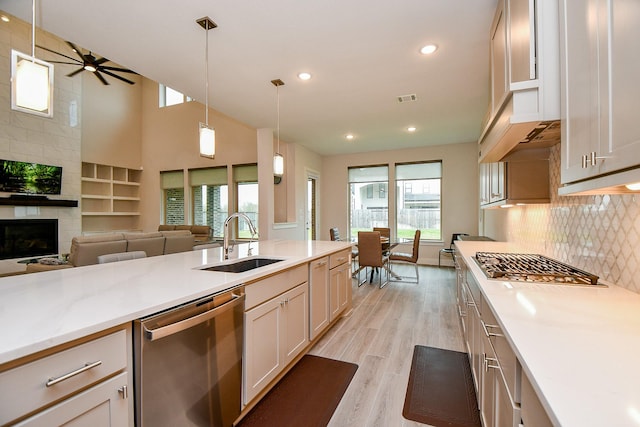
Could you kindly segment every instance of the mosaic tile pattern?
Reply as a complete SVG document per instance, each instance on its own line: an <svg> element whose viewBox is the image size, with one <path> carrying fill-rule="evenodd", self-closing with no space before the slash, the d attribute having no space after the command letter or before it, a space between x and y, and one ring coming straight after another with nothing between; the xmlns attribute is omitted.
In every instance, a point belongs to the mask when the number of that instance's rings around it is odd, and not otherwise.
<svg viewBox="0 0 640 427"><path fill-rule="evenodd" d="M540 253L567 263L595 274L606 280L640 294L640 195L558 196L556 191L560 183L560 148L559 144L551 149L550 166L552 197L550 205L534 205L511 208L506 217L504 233L508 240L522 245L527 251Z"/></svg>

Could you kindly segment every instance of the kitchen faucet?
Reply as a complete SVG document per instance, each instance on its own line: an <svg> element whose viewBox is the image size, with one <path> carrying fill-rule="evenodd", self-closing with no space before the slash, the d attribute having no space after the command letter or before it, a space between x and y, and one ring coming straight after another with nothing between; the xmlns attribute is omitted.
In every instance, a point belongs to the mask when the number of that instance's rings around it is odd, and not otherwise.
<svg viewBox="0 0 640 427"><path fill-rule="evenodd" d="M250 246L252 240L257 233L256 229L250 218L244 213L236 212L228 216L224 222L223 231L223 245L224 259L227 260L229 253L233 250L233 246L229 249L229 234L228 225L231 220L236 217L240 218L244 218L248 224L251 235L251 238L249 244L248 254L251 255L251 250Z"/></svg>

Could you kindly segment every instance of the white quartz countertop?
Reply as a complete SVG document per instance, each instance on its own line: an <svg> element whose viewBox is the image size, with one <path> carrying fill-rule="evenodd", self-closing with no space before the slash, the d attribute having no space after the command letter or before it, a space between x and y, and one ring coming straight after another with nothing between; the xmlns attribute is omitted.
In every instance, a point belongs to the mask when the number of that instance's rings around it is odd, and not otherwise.
<svg viewBox="0 0 640 427"><path fill-rule="evenodd" d="M240 284L247 283L323 256L352 247L349 242L272 240L252 243L252 254L267 257L280 258L284 260L243 273L226 273L201 270L201 267L222 263L222 248L215 248L133 260L0 278L0 364L167 309L198 298L225 290ZM230 258L246 258L248 244L237 245Z"/></svg>
<svg viewBox="0 0 640 427"><path fill-rule="evenodd" d="M478 282L482 293L497 316L500 325L515 351L525 373L531 381L554 424L567 427L608 426L640 426L640 295L612 284L607 287L599 287L534 284L489 280L472 258L477 251L504 252L523 252L511 244L500 242L481 242L464 241L455 243L459 253Z"/></svg>

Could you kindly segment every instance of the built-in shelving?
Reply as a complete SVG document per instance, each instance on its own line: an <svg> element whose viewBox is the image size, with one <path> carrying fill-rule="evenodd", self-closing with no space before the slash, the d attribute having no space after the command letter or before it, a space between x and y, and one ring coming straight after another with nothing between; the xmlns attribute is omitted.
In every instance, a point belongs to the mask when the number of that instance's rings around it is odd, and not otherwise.
<svg viewBox="0 0 640 427"><path fill-rule="evenodd" d="M136 229L139 215L139 194L141 171L122 167L82 162L82 203L83 231L104 231L112 229ZM117 220L109 219L116 216Z"/></svg>

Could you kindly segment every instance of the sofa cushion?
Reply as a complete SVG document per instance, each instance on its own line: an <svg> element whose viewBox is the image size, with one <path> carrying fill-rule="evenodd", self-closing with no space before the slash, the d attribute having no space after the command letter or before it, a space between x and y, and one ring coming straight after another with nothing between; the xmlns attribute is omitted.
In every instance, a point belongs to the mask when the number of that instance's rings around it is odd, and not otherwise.
<svg viewBox="0 0 640 427"><path fill-rule="evenodd" d="M161 232L150 232L146 233L124 233L124 236L127 241L127 245L126 252L140 251L144 251L148 257L162 255L164 251L165 238Z"/></svg>
<svg viewBox="0 0 640 427"><path fill-rule="evenodd" d="M158 231L166 231L175 230L175 225L161 224L158 227Z"/></svg>
<svg viewBox="0 0 640 427"><path fill-rule="evenodd" d="M191 226L191 232L195 237L196 240L208 240L210 237L211 229L209 226L205 225L195 225Z"/></svg>
<svg viewBox="0 0 640 427"><path fill-rule="evenodd" d="M77 236L72 239L69 258L69 262L74 266L80 266L96 264L98 256L103 254L126 251L127 242L122 233L109 233L107 234L101 234L85 236Z"/></svg>
<svg viewBox="0 0 640 427"><path fill-rule="evenodd" d="M173 234L165 234L165 241L164 254L168 254L188 251L192 251L194 246L195 242L194 236L189 232L181 233L179 230L174 232L164 232L167 233L175 233Z"/></svg>

